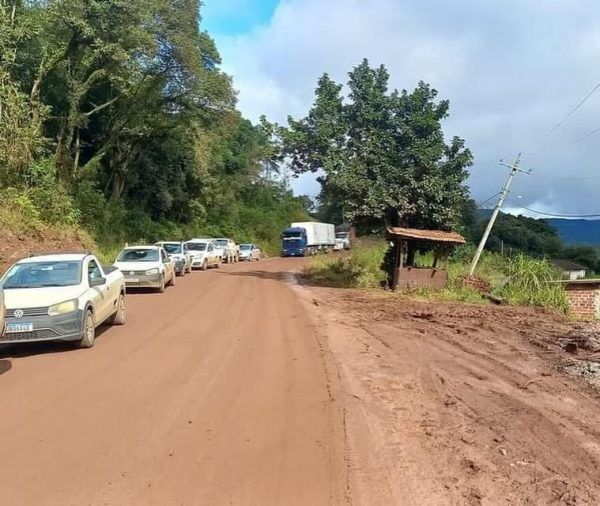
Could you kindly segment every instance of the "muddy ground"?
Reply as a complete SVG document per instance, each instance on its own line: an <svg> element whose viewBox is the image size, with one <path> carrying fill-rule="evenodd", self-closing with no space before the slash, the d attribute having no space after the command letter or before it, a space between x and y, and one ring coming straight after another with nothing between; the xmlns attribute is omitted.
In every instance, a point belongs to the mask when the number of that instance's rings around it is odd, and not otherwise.
<svg viewBox="0 0 600 506"><path fill-rule="evenodd" d="M350 487L352 504L384 505L389 504L600 504L600 391L593 387L599 376L596 361L600 355L599 328L591 324L571 324L550 313L528 309L409 301L393 294L308 287L298 289L328 344L341 381L347 438L346 458L350 464Z"/></svg>

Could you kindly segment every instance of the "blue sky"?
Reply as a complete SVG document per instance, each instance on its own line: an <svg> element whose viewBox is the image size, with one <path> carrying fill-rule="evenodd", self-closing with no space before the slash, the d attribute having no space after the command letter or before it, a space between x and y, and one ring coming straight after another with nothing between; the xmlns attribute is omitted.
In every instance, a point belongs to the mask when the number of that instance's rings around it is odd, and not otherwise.
<svg viewBox="0 0 600 506"><path fill-rule="evenodd" d="M223 59L223 69L233 77L243 115L256 122L260 114L284 124L287 116L304 117L312 102L316 81L325 71L339 82L346 82L347 73L366 56L373 65L385 64L391 75L391 88L411 90L423 79L439 91L439 97L450 101L450 116L443 125L447 138L458 134L472 150L475 158L469 182L475 200L482 201L499 191L507 176L506 168L498 164L499 159L512 160L523 150L523 166L534 171L531 176L519 175L506 205L517 213L523 207L566 214L600 213L600 91L593 96L557 130L540 139L600 81L600 1L591 0L393 0L204 0L202 27L215 38ZM292 184L297 193L315 194L319 188L313 177L304 176Z"/></svg>
<svg viewBox="0 0 600 506"><path fill-rule="evenodd" d="M218 41L221 37L238 35L250 32L256 28L269 22L280 0L203 0L202 17L202 28L206 30Z"/></svg>

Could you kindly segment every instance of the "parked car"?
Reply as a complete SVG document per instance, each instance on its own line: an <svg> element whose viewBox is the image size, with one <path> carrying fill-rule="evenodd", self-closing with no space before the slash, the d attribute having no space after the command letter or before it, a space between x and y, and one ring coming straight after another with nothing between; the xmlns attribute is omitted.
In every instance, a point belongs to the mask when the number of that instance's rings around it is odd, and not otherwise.
<svg viewBox="0 0 600 506"><path fill-rule="evenodd" d="M183 276L187 273L191 273L192 269L191 262L191 256L188 250L187 244L185 242L171 241L157 242L155 245L164 248L167 253L175 262L175 271L177 276Z"/></svg>
<svg viewBox="0 0 600 506"><path fill-rule="evenodd" d="M5 313L5 309L3 291L1 285L0 287L0 338L3 336L4 332L5 324L4 326Z"/></svg>
<svg viewBox="0 0 600 506"><path fill-rule="evenodd" d="M224 262L229 263L236 263L239 259L239 252L238 248L236 244L233 240L226 238L218 238L214 240L218 247L224 249Z"/></svg>
<svg viewBox="0 0 600 506"><path fill-rule="evenodd" d="M164 292L166 286L175 286L175 261L169 257L164 248L157 246L131 246L123 249L118 256L114 266L122 271L125 277L125 283L127 287L138 288L153 288L160 292Z"/></svg>
<svg viewBox="0 0 600 506"><path fill-rule="evenodd" d="M240 250L240 261L259 261L262 255L260 249L254 244L242 244L239 246Z"/></svg>
<svg viewBox="0 0 600 506"><path fill-rule="evenodd" d="M193 239L187 242L188 249L192 257L192 268L201 268L202 270L206 270L210 267L220 267L222 260L221 255L215 247L212 239Z"/></svg>
<svg viewBox="0 0 600 506"><path fill-rule="evenodd" d="M122 326L126 320L124 276L120 271L111 267L102 267L96 257L87 253L36 256L24 259L13 265L0 280L4 296L5 333L0 339L0 343L17 343L43 341L73 341L83 348L89 348L94 345L96 328L104 322Z"/></svg>
<svg viewBox="0 0 600 506"><path fill-rule="evenodd" d="M208 241L211 241L214 247L215 254L219 257L220 257L222 263L226 262L226 248L224 244L219 243L217 239L215 238L209 238Z"/></svg>

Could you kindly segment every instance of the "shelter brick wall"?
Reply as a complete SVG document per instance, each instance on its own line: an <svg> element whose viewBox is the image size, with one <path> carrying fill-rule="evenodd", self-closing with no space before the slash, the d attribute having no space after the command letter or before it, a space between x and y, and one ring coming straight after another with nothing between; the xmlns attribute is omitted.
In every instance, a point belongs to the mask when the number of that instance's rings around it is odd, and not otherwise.
<svg viewBox="0 0 600 506"><path fill-rule="evenodd" d="M594 319L600 317L600 285L566 285L566 294L570 303L571 314L576 317L586 319Z"/></svg>

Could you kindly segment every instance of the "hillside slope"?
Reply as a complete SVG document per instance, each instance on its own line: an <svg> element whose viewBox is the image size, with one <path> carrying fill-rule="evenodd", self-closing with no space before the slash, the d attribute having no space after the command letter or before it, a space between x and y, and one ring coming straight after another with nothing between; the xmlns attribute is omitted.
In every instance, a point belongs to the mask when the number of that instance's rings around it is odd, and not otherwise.
<svg viewBox="0 0 600 506"><path fill-rule="evenodd" d="M600 246L600 220L570 219L547 219L546 222L556 228L562 241L569 245L583 245Z"/></svg>

